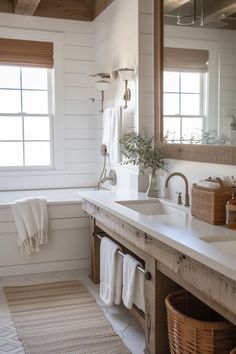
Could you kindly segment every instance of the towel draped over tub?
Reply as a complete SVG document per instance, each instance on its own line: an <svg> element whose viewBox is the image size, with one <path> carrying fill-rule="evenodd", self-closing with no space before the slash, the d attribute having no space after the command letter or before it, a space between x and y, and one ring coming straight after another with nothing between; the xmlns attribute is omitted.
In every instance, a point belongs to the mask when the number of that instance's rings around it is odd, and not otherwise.
<svg viewBox="0 0 236 354"><path fill-rule="evenodd" d="M15 221L18 234L18 245L21 249L22 254L29 255L35 252L40 252L40 247L38 246L48 243L48 220L47 203L46 199L40 197L35 198L29 198L15 201L15 202L11 207L13 216Z"/></svg>

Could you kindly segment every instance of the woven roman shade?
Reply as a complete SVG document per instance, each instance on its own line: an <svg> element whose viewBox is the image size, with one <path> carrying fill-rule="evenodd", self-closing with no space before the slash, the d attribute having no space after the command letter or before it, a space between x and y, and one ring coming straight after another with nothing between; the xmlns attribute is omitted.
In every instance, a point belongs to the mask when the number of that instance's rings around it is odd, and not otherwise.
<svg viewBox="0 0 236 354"><path fill-rule="evenodd" d="M164 68L166 71L197 72L208 72L208 66L209 54L208 50L192 49L178 48L164 47Z"/></svg>
<svg viewBox="0 0 236 354"><path fill-rule="evenodd" d="M34 41L26 40L20 40L12 39L0 38L0 64L5 65L11 65L39 67L49 68L53 68L53 43L49 42Z"/></svg>

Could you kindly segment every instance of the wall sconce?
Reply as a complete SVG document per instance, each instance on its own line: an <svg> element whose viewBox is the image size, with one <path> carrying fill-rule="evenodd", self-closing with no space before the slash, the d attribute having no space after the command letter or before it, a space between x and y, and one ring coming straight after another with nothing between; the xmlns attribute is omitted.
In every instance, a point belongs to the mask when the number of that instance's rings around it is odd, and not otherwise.
<svg viewBox="0 0 236 354"><path fill-rule="evenodd" d="M100 80L96 82L97 89L101 92L101 108L99 112L102 113L104 112L104 92L108 90L110 82L106 80Z"/></svg>
<svg viewBox="0 0 236 354"><path fill-rule="evenodd" d="M120 78L124 81L125 81L125 91L123 97L124 101L125 99L125 104L123 107L125 110L128 106L127 102L130 101L131 97L131 91L128 87L128 80L129 82L132 78L135 71L134 69L130 68L119 68L121 69L117 69L117 71L119 74Z"/></svg>

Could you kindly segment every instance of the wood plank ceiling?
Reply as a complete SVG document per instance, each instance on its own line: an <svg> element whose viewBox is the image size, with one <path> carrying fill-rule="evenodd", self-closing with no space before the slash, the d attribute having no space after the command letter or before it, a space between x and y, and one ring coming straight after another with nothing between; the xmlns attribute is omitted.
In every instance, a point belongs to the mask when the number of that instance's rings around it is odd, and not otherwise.
<svg viewBox="0 0 236 354"><path fill-rule="evenodd" d="M91 21L99 15L113 0L0 0L0 12L6 13L45 17L75 20L87 21Z"/></svg>
<svg viewBox="0 0 236 354"><path fill-rule="evenodd" d="M231 29L236 30L236 0L203 0L203 11L205 27L210 27L211 23L214 29L214 25L218 28L222 26L223 29ZM177 15L180 8L183 14L185 8L189 8L189 4L193 6L193 0L164 0L164 12L167 17L165 19L165 23L170 24L176 24ZM197 6L201 5L201 1L196 0ZM170 16L168 19L168 14Z"/></svg>

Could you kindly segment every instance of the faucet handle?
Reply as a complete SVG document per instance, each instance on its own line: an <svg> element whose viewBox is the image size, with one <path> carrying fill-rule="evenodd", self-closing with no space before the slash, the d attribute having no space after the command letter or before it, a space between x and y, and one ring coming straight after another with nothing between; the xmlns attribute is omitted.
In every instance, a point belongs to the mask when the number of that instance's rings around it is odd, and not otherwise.
<svg viewBox="0 0 236 354"><path fill-rule="evenodd" d="M176 192L177 195L178 193L177 204L181 205L182 203L182 192Z"/></svg>

